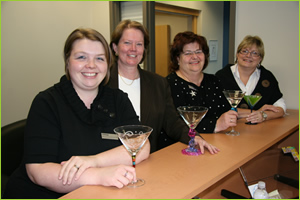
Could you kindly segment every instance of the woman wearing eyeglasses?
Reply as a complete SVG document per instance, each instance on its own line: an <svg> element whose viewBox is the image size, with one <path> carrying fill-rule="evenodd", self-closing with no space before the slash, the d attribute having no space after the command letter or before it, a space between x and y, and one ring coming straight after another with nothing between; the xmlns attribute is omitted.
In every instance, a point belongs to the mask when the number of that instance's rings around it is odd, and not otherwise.
<svg viewBox="0 0 300 200"><path fill-rule="evenodd" d="M221 87L219 79L213 75L202 72L208 66L209 53L209 49L206 38L189 31L185 32L179 33L175 36L170 52L171 60L170 70L171 72L167 77L168 82L169 82L175 107L184 106L206 106L209 110L196 128L199 133L209 133L218 132L226 129L231 126L236 126L237 118L237 112L230 110L230 106L228 102L225 98L222 92L223 88Z"/></svg>
<svg viewBox="0 0 300 200"><path fill-rule="evenodd" d="M234 65L230 64L217 72L216 75L221 81L223 86L227 89L239 90L246 91L246 95L261 95L262 97L260 101L252 108L257 111L250 113L250 110L245 100L242 100L238 109L239 117L246 117L247 121L251 121L253 123L260 123L266 120L282 117L286 110L286 106L276 78L270 71L264 68L261 64L265 55L263 42L260 37L247 35L243 40L238 47L236 55L236 60Z"/></svg>
<svg viewBox="0 0 300 200"><path fill-rule="evenodd" d="M189 141L187 125L184 123L174 107L170 93L169 85L165 78L151 72L144 70L140 67L140 63L144 60L149 43L149 34L147 29L139 22L128 20L122 20L113 31L110 45L114 53L115 63L111 68L110 79L108 85L113 88L118 88L127 93L142 124L152 127L153 131L149 137L149 139L151 146L151 153L167 146L175 142L180 141L186 143ZM198 145L203 154L205 148L212 154L218 153L219 149L216 147L208 143L197 135L194 140ZM160 135L165 134L171 139L168 141L164 140Z"/></svg>

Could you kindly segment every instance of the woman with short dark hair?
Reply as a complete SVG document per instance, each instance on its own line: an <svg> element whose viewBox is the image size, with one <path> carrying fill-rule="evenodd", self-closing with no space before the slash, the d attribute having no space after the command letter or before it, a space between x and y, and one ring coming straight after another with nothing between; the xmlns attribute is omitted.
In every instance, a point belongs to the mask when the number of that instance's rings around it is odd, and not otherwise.
<svg viewBox="0 0 300 200"><path fill-rule="evenodd" d="M209 58L209 49L206 38L189 31L177 33L174 39L170 50L171 62L170 66L171 72L167 77L169 83L171 88L173 100L175 107L184 106L203 106L208 108L208 112L195 129L200 133L208 133L219 132L232 126L236 126L237 120L237 112L230 110L230 105L222 93L223 89L218 78L213 75L202 72L208 66Z"/></svg>

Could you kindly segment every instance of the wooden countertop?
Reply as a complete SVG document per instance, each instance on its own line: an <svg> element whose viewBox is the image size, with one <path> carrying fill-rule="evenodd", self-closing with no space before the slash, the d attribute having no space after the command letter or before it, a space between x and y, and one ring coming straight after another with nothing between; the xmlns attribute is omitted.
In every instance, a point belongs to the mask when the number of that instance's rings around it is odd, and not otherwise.
<svg viewBox="0 0 300 200"><path fill-rule="evenodd" d="M299 129L299 114L298 110L287 110L287 114L285 117L268 121L255 125L248 125L244 124L245 120L240 119L236 128L240 133L240 136L228 136L223 133L209 134L202 134L202 137L210 143L218 147L221 151L215 155L211 155L207 150L204 155L196 156L188 156L181 154L181 150L187 146L179 142L154 153L145 161L136 166L137 177L142 178L146 181L144 186L137 188L126 188L119 189L114 187L94 186L84 186L62 197L66 199L160 199L185 199L192 198L241 166L268 148L295 131Z"/></svg>

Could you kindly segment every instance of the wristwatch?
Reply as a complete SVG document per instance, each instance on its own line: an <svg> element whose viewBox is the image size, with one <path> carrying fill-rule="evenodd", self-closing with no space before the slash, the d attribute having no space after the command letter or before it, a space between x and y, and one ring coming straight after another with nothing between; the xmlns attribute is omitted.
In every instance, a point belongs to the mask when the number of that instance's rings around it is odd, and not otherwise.
<svg viewBox="0 0 300 200"><path fill-rule="evenodd" d="M265 121L267 117L267 114L263 111L261 111L262 117L263 117L263 121Z"/></svg>

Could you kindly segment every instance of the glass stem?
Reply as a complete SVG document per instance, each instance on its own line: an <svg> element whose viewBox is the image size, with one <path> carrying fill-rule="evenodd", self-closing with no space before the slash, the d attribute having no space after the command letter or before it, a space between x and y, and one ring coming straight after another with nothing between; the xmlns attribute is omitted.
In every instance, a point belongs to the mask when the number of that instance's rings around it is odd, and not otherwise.
<svg viewBox="0 0 300 200"><path fill-rule="evenodd" d="M135 169L136 161L136 152L132 153L132 165Z"/></svg>
<svg viewBox="0 0 300 200"><path fill-rule="evenodd" d="M196 131L192 128L191 127L188 134L190 138L189 145L189 146L191 149L195 149L195 144L194 140L196 133ZM190 126L193 127L193 125Z"/></svg>
<svg viewBox="0 0 300 200"><path fill-rule="evenodd" d="M232 107L231 110L236 111L237 113L237 108Z"/></svg>
<svg viewBox="0 0 300 200"><path fill-rule="evenodd" d="M195 145L194 138L196 137L191 137L191 138L189 142L189 146L191 149L195 149Z"/></svg>
<svg viewBox="0 0 300 200"><path fill-rule="evenodd" d="M231 110L238 112L237 109L237 108L232 107ZM230 132L235 132L234 127L230 127L232 128L232 131Z"/></svg>

